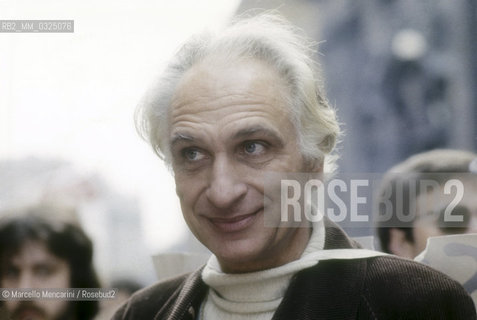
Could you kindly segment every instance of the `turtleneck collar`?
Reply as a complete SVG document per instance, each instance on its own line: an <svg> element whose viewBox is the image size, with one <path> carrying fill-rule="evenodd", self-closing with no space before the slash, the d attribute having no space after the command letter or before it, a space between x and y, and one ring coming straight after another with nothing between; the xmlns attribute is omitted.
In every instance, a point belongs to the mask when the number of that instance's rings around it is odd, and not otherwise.
<svg viewBox="0 0 477 320"><path fill-rule="evenodd" d="M325 231L323 219L318 222L314 223L310 239L300 258L275 268L255 272L240 274L228 274L223 272L217 259L214 255L209 259L202 273L202 277L205 283L210 287L208 296L203 306L203 311L206 316L200 319L249 319L252 313L255 319L270 319L281 301L293 275L302 270L318 263L319 259L309 254L323 249L325 240Z"/></svg>

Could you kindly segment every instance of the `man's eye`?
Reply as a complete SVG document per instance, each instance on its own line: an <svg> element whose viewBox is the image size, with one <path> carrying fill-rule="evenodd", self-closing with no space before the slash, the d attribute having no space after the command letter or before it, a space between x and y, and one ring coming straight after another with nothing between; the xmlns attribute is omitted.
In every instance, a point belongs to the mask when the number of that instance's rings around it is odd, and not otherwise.
<svg viewBox="0 0 477 320"><path fill-rule="evenodd" d="M204 154L197 149L193 148L188 148L182 151L182 153L184 158L189 161L198 161L204 158Z"/></svg>
<svg viewBox="0 0 477 320"><path fill-rule="evenodd" d="M9 279L13 279L18 278L20 271L19 273L19 269L13 266L9 266L2 272L4 273L4 277Z"/></svg>
<svg viewBox="0 0 477 320"><path fill-rule="evenodd" d="M258 155L262 154L265 150L265 146L261 143L257 142L245 142L243 146L244 152L251 155Z"/></svg>

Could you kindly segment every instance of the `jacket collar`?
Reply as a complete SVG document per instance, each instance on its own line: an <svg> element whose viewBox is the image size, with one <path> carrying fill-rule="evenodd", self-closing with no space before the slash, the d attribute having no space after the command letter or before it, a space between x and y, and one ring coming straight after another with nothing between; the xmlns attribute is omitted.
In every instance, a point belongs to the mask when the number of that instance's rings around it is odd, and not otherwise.
<svg viewBox="0 0 477 320"><path fill-rule="evenodd" d="M327 260L321 261L313 267L300 271L292 280L286 294L272 320L287 319L355 319L358 311L360 296L364 286L366 263L362 258L354 260L347 260L345 264L338 260ZM359 244L349 238L341 228L329 219L325 219L325 227L326 233L324 249L336 249L359 248Z"/></svg>
<svg viewBox="0 0 477 320"><path fill-rule="evenodd" d="M158 313L155 315L154 320L159 320L166 319L170 320L195 319L201 303L204 299L207 293L208 287L202 280L201 275L203 268L202 267L189 275L184 281L182 287L178 288L164 306L162 306Z"/></svg>

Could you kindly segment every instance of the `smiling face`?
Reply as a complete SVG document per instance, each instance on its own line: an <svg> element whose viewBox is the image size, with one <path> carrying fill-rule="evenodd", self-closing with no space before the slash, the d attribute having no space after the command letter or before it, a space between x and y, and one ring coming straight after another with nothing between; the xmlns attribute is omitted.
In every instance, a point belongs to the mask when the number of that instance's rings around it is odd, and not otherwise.
<svg viewBox="0 0 477 320"><path fill-rule="evenodd" d="M243 60L233 64L203 62L187 72L178 87L172 100L170 117L170 145L177 192L186 222L197 238L216 255L224 271L230 273L255 271L278 266L298 258L307 244L310 232L310 228L272 228L264 226L264 171L301 172L306 170L297 142L296 130L290 119L285 100L288 90L275 71L264 63L253 60Z"/></svg>
<svg viewBox="0 0 477 320"><path fill-rule="evenodd" d="M70 288L70 268L67 262L50 253L45 244L40 241L26 241L18 253L13 255L10 259L3 259L1 267L2 269L0 283L1 287L10 288ZM58 319L65 315L68 310L69 302L61 299L41 300L29 301L9 300L5 301L5 305L12 319L30 319L34 320L47 319Z"/></svg>

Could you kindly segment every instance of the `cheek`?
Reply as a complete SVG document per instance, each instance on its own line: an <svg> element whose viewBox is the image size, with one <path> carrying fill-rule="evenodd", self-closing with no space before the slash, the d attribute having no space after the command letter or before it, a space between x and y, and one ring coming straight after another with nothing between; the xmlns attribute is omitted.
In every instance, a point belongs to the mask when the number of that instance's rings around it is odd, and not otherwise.
<svg viewBox="0 0 477 320"><path fill-rule="evenodd" d="M17 282L16 280L5 279L1 279L3 280L0 280L0 287L3 288L11 288L18 287Z"/></svg>
<svg viewBox="0 0 477 320"><path fill-rule="evenodd" d="M192 210L193 205L195 196L194 196L187 192L187 190L178 190L177 192L178 198L179 196L180 204L181 208L184 215L190 211Z"/></svg>
<svg viewBox="0 0 477 320"><path fill-rule="evenodd" d="M70 279L71 279L70 271L68 266L64 266L60 268L59 268L57 273L51 277L49 281L48 282L49 286L53 288L66 288L71 287L71 283Z"/></svg>
<svg viewBox="0 0 477 320"><path fill-rule="evenodd" d="M183 209L189 208L194 206L198 199L204 191L205 189L204 179L200 177L188 177L176 176L175 180L176 188L176 193L179 198L181 205Z"/></svg>
<svg viewBox="0 0 477 320"><path fill-rule="evenodd" d="M437 227L433 226L420 226L418 225L414 227L414 233L415 247L418 253L425 249L427 244L427 239L430 237L443 235Z"/></svg>

